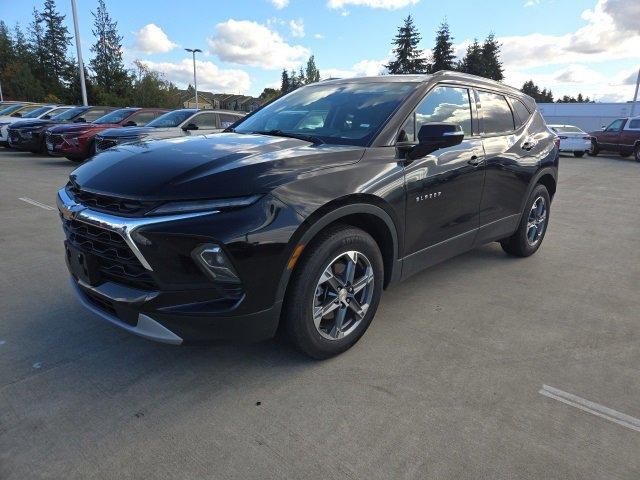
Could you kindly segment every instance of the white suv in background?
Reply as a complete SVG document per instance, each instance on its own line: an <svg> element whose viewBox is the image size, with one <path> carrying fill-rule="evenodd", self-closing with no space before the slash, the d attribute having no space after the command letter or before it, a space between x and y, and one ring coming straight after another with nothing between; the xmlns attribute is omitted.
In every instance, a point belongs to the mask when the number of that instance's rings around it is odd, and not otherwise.
<svg viewBox="0 0 640 480"><path fill-rule="evenodd" d="M591 136L578 127L570 125L547 125L553 132L557 134L560 140L560 152L565 152L572 153L576 157L584 157L585 152L589 151L591 144Z"/></svg>
<svg viewBox="0 0 640 480"><path fill-rule="evenodd" d="M131 127L105 130L95 137L96 152L103 151L116 145L135 141L171 138L190 135L202 135L220 132L242 118L246 114L242 112L221 110L180 109L166 113L149 123L144 127Z"/></svg>

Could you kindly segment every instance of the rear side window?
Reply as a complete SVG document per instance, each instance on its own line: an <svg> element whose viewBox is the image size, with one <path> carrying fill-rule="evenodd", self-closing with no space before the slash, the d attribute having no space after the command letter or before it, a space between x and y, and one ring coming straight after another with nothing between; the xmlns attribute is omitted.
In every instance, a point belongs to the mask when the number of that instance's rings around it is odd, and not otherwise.
<svg viewBox="0 0 640 480"><path fill-rule="evenodd" d="M530 115L530 113L523 103L519 100L513 98L511 102L515 111L516 117L516 123L519 127L527 122Z"/></svg>
<svg viewBox="0 0 640 480"><path fill-rule="evenodd" d="M631 120L628 127L630 129L640 129L640 119L633 119L635 120Z"/></svg>
<svg viewBox="0 0 640 480"><path fill-rule="evenodd" d="M480 91L479 94L483 123L483 130L485 134L506 133L515 130L515 125L513 115L506 98L502 95Z"/></svg>
<svg viewBox="0 0 640 480"><path fill-rule="evenodd" d="M140 112L135 114L128 120L136 123L136 126L144 126L151 121L157 117L157 112Z"/></svg>
<svg viewBox="0 0 640 480"><path fill-rule="evenodd" d="M90 109L82 115L81 115L85 120L87 122L92 122L97 119L107 114L109 112L105 109Z"/></svg>

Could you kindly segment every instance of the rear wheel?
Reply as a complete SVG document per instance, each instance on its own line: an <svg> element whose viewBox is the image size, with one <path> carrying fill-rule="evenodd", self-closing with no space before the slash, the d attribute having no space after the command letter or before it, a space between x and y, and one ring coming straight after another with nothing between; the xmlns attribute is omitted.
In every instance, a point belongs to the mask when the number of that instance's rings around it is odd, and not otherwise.
<svg viewBox="0 0 640 480"><path fill-rule="evenodd" d="M594 139L591 140L591 145L589 149L588 154L591 156L597 156L600 150L598 146L597 141Z"/></svg>
<svg viewBox="0 0 640 480"><path fill-rule="evenodd" d="M636 145L634 152L634 157L637 162L640 162L640 144L638 145Z"/></svg>
<svg viewBox="0 0 640 480"><path fill-rule="evenodd" d="M574 156L579 158L584 156L585 152L583 151L574 151L573 154Z"/></svg>
<svg viewBox="0 0 640 480"><path fill-rule="evenodd" d="M374 239L363 230L346 226L338 226L324 232L307 248L308 255L303 258L294 273L285 301L283 321L289 337L295 346L311 357L319 359L327 358L343 352L355 344L364 333L374 317L381 296L384 272L382 255Z"/></svg>
<svg viewBox="0 0 640 480"><path fill-rule="evenodd" d="M544 185L538 184L532 192L527 202L517 231L510 237L500 242L503 249L507 253L515 256L526 257L535 253L540 246L546 233L550 212L550 197L546 187Z"/></svg>

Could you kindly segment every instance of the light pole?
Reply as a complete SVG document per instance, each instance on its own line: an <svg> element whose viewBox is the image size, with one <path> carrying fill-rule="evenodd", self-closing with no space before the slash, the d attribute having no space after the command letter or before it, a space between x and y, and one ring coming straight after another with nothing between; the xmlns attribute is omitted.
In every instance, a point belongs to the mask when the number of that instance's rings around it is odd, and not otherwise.
<svg viewBox="0 0 640 480"><path fill-rule="evenodd" d="M635 91L631 107L631 111L630 116L634 116L634 112L636 105L638 93L640 86L640 69L639 69L637 78L636 83Z"/></svg>
<svg viewBox="0 0 640 480"><path fill-rule="evenodd" d="M77 16L76 2L75 0L71 0L73 20L74 25L75 39L76 44L80 77L81 91L82 95L83 105L88 106L84 71L84 66L82 57L80 35L79 37L79 32Z"/></svg>
<svg viewBox="0 0 640 480"><path fill-rule="evenodd" d="M198 92L197 85L196 70L195 55L196 53L200 53L203 51L199 49L193 49L185 48L185 50L192 53L193 59L193 69L194 81L195 97L196 109L200 108L199 107L198 102Z"/></svg>

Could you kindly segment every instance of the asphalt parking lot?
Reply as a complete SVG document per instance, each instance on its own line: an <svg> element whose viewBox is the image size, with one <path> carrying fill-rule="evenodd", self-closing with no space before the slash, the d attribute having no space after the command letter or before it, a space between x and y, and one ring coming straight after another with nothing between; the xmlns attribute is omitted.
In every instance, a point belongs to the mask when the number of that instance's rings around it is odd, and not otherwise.
<svg viewBox="0 0 640 480"><path fill-rule="evenodd" d="M494 243L430 269L385 293L376 319L363 339L345 354L324 362L311 361L278 341L246 346L177 347L155 344L119 331L88 313L78 303L69 289L54 195L74 166L69 161L0 150L0 259L0 479L148 478L331 479L449 478L454 479L640 479L640 430L632 427L640 415L640 164L616 156L561 160L559 186L545 243L536 255L527 259L508 258ZM544 384L628 415L627 427L588 411L539 393Z"/></svg>

